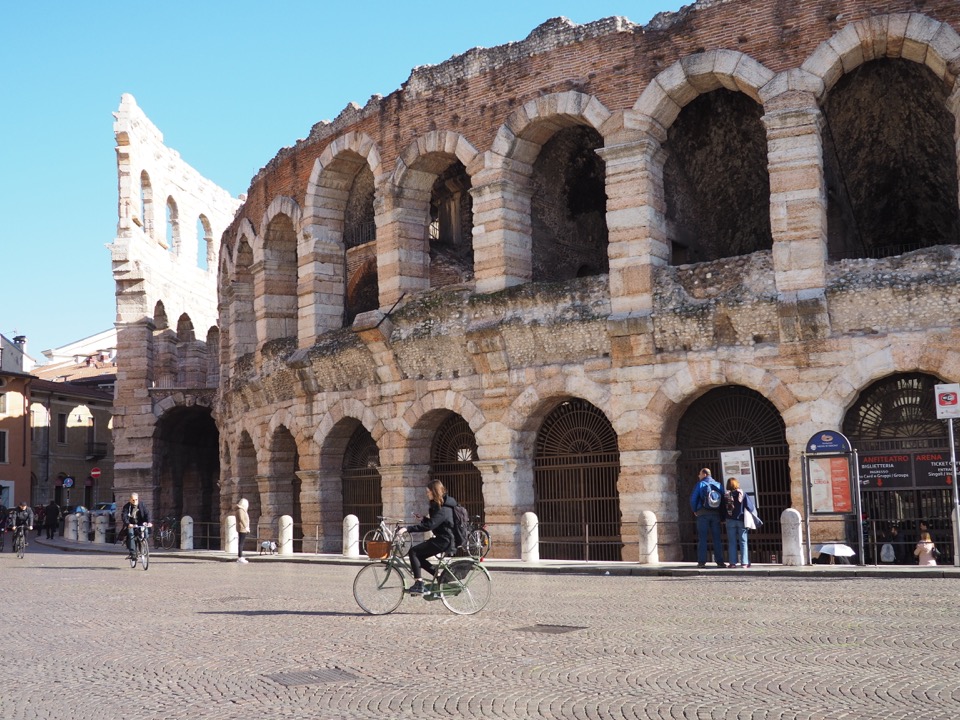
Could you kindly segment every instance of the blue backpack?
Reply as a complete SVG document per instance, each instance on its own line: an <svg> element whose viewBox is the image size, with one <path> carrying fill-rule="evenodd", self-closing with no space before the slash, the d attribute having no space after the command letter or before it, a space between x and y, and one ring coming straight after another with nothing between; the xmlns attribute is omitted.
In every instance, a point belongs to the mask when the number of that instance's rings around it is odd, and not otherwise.
<svg viewBox="0 0 960 720"><path fill-rule="evenodd" d="M715 482L704 486L702 500L702 507L706 509L715 510L719 510L723 497L721 492Z"/></svg>

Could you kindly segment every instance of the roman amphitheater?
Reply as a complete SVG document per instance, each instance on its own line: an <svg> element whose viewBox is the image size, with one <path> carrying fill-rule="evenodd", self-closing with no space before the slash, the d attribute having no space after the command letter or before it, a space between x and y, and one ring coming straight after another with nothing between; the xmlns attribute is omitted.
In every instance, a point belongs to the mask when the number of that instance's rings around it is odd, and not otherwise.
<svg viewBox="0 0 960 720"><path fill-rule="evenodd" d="M511 45L470 50L437 66L417 67L402 88L315 125L306 138L278 151L238 200L201 177L172 150L129 95L116 114L120 224L111 250L117 288L119 373L114 417L117 495L138 489L158 515L184 514L215 527L243 495L262 537L275 536L279 516L293 517L297 549L340 552L344 516L357 515L364 530L383 514L401 517L424 511L424 482L435 477L489 527L498 557L519 557L523 513L537 513L542 558L638 559L638 519L645 510L657 514L661 560L689 559L694 527L687 500L699 466L716 466L724 450L753 448L758 502L766 524L754 542L760 563L778 549L780 511L802 507L801 451L818 430L842 430L862 454L896 452L909 474L864 487L870 517L905 523L921 517L944 523L953 505L950 479L923 472L924 455L947 448L946 426L934 416L933 384L960 382L960 192L960 5L954 0L704 0L640 26L617 16L582 25L554 18Z"/></svg>

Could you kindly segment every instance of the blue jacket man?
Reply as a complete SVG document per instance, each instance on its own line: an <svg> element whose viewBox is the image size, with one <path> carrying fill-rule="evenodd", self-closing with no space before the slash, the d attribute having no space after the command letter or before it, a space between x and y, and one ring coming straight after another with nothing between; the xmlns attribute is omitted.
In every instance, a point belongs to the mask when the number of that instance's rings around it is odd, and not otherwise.
<svg viewBox="0 0 960 720"><path fill-rule="evenodd" d="M691 508L696 516L698 540L697 553L698 567L702 568L706 567L707 559L707 539L709 534L712 542L714 555L717 566L721 568L725 567L721 542L721 519L722 503L724 491L720 483L712 478L710 468L703 468L699 473L699 482L695 485L690 498ZM717 495L717 506L712 508L709 498L711 491L715 491Z"/></svg>

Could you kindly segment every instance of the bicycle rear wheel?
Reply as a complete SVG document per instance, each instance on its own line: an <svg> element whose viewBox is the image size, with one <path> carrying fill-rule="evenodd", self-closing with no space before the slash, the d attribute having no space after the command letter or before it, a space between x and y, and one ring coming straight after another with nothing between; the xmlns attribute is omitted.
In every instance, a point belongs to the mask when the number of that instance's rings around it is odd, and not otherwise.
<svg viewBox="0 0 960 720"><path fill-rule="evenodd" d="M476 561L468 559L451 560L447 565L447 571L453 575L456 580L450 583L444 583L441 593L441 599L443 603L451 612L461 615L473 614L483 609L488 603L491 593L491 581L488 573L485 568Z"/></svg>
<svg viewBox="0 0 960 720"><path fill-rule="evenodd" d="M367 614L378 615L390 613L398 607L402 601L405 589L403 577L399 571L391 566L384 563L371 563L360 570L355 578L353 585L353 591L356 602Z"/></svg>
<svg viewBox="0 0 960 720"><path fill-rule="evenodd" d="M367 532L363 537L361 545L364 554L368 554L368 542L385 542L386 539L383 533L380 529L374 529Z"/></svg>
<svg viewBox="0 0 960 720"><path fill-rule="evenodd" d="M148 540L145 538L138 542L139 558L143 568L146 572L149 566L149 553L150 553Z"/></svg>
<svg viewBox="0 0 960 720"><path fill-rule="evenodd" d="M467 538L466 547L468 554L472 557L479 560L485 557L489 551L490 547L490 535L486 529L480 528L470 532Z"/></svg>
<svg viewBox="0 0 960 720"><path fill-rule="evenodd" d="M171 526L166 526L160 532L160 536L159 541L163 548L168 550L173 548L176 543L176 530Z"/></svg>

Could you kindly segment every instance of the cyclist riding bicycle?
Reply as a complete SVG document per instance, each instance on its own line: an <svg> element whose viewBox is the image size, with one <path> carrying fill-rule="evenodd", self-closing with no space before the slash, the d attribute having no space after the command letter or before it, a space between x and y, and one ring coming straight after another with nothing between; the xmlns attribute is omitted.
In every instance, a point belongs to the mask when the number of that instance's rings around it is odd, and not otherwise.
<svg viewBox="0 0 960 720"><path fill-rule="evenodd" d="M136 555L135 534L137 526L141 526L149 521L148 511L145 505L141 504L137 493L132 493L129 500L123 507L121 511L121 519L124 526L121 532L126 532L127 538L127 545L130 559L135 559Z"/></svg>
<svg viewBox="0 0 960 720"><path fill-rule="evenodd" d="M408 555L415 581L408 592L412 594L423 594L425 590L422 578L422 569L434 576L434 568L426 558L446 552L453 552L456 547L453 525L453 508L458 505L457 501L447 494L444 486L440 480L433 480L425 487L429 504L429 515L422 518L420 523L406 527L407 532L433 532L433 537L412 547Z"/></svg>
<svg viewBox="0 0 960 720"><path fill-rule="evenodd" d="M34 514L32 510L25 501L21 501L16 509L12 514L9 523L10 528L15 532L22 527L24 531L33 529L34 521Z"/></svg>

